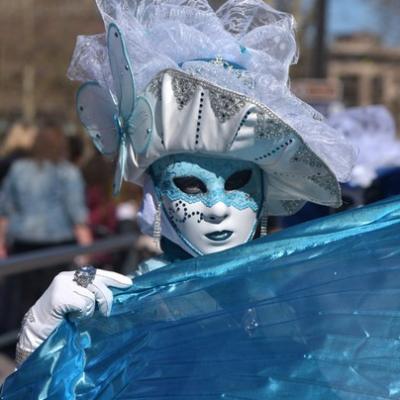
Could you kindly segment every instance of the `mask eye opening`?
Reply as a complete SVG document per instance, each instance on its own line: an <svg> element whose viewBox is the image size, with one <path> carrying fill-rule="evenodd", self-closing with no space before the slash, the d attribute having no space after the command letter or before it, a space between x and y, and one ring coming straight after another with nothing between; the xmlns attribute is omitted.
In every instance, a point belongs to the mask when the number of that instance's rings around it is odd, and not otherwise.
<svg viewBox="0 0 400 400"><path fill-rule="evenodd" d="M252 171L251 169L247 169L245 170L237 171L226 179L224 187L226 191L231 191L240 189L246 185L250 180L252 176Z"/></svg>
<svg viewBox="0 0 400 400"><path fill-rule="evenodd" d="M181 177L177 177L173 178L173 181L176 187L183 192L190 195L195 195L207 193L207 188L204 182L198 178L193 176L183 176Z"/></svg>

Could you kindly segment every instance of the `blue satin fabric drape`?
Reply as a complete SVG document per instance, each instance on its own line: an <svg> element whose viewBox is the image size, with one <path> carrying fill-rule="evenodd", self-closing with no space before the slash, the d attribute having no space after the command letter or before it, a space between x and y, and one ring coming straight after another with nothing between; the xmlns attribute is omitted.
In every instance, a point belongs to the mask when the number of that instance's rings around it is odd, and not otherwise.
<svg viewBox="0 0 400 400"><path fill-rule="evenodd" d="M109 319L97 315L88 321L65 321L37 351L4 384L1 399L13 400L20 399L183 399L188 400L211 399L256 399L343 400L400 399L400 198L396 197L374 205L303 224L225 252L175 263L137 278L129 291L116 291L112 315Z"/></svg>

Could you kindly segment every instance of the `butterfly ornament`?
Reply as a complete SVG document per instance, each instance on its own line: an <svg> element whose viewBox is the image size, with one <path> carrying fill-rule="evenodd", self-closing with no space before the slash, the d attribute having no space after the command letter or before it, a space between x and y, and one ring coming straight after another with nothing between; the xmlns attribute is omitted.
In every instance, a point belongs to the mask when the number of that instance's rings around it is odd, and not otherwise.
<svg viewBox="0 0 400 400"><path fill-rule="evenodd" d="M135 84L131 66L122 34L117 25L111 23L108 28L107 37L107 46L114 88L114 92L103 87L97 81L90 81L83 84L78 91L77 98L77 104L78 114L80 119L98 150L104 155L118 158L114 180L113 189L114 195L119 193L123 180L128 159L129 145L134 150L129 155L136 166L136 156L145 152L150 142L153 129L153 112L148 100L142 96L136 96Z"/></svg>

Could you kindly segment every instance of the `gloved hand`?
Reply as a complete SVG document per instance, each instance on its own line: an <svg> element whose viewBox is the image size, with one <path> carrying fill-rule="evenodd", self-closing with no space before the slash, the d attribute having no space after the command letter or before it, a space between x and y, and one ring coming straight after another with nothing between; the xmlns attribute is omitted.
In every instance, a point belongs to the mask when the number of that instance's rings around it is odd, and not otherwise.
<svg viewBox="0 0 400 400"><path fill-rule="evenodd" d="M50 285L44 293L26 314L22 323L21 331L17 347L17 355L16 359L18 366L49 336L62 321L66 314L72 314L78 318L88 318L92 316L97 302L100 313L106 316L110 316L113 298L112 293L108 286L119 288L127 288L132 285L132 280L128 277L114 272L97 269L94 279L86 288L78 285L74 278L74 271L70 271L62 272L55 277Z"/></svg>

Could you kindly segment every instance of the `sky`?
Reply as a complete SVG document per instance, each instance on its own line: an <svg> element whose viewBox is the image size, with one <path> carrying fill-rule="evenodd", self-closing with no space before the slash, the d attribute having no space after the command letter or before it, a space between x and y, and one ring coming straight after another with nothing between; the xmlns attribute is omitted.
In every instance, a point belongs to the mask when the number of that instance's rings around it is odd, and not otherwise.
<svg viewBox="0 0 400 400"><path fill-rule="evenodd" d="M328 30L331 38L337 35L345 34L357 31L379 32L379 20L375 12L367 0L329 0L328 17Z"/></svg>

